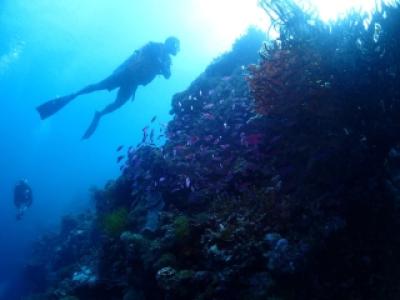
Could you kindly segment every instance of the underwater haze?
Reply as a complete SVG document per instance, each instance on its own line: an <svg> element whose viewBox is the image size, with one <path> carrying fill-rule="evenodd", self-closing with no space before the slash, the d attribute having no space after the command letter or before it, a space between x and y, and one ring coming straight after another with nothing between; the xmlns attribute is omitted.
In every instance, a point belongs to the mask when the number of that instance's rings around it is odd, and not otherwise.
<svg viewBox="0 0 400 300"><path fill-rule="evenodd" d="M71 212L81 211L90 206L90 187L102 185L119 174L116 149L120 145L135 145L140 141L143 127L156 115L159 122L168 122L172 95L185 89L198 74L217 56L230 48L233 42L256 19L254 14L258 9L255 1L238 1L228 6L229 1L219 1L151 0L147 1L131 0L59 0L2 0L0 4L0 169L0 293L3 286L24 263L32 241L45 232L57 230L61 216ZM52 118L41 121L34 107L47 100L76 91L86 85L104 79L134 51L150 41L162 42L170 35L177 36L181 42L181 52L173 58L172 75L169 80L159 77L145 87L138 87L134 103L130 101L120 109L104 118L93 136L88 140L82 141L81 137L95 112L114 100L115 92L102 91L80 97ZM21 221L16 221L13 200L13 187L20 178L26 178L33 190L33 205Z"/></svg>
<svg viewBox="0 0 400 300"><path fill-rule="evenodd" d="M144 1L122 0L9 0L0 3L0 133L2 138L0 161L0 300L277 300L400 299L400 39L400 0L376 0L336 2L305 0L154 0ZM305 3L318 3L317 9ZM134 101L129 101L138 86Z"/></svg>

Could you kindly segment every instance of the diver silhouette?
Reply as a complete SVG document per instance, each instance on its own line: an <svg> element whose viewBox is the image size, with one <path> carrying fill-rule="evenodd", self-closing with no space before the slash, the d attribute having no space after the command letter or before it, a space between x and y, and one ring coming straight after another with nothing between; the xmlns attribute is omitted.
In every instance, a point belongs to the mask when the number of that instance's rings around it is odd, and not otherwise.
<svg viewBox="0 0 400 300"><path fill-rule="evenodd" d="M110 91L119 88L116 99L102 110L96 112L92 121L82 138L87 139L94 133L100 121L101 117L116 110L126 103L130 97L134 100L136 90L139 85L144 86L148 84L158 75L163 75L165 79L169 79L171 75L171 60L170 55L176 56L180 49L180 43L177 38L171 36L166 39L164 43L149 42L141 48L137 50L108 77L97 83L89 85L78 91L72 94L56 98L44 103L36 108L40 115L41 119L45 119L54 114L77 97L81 95L91 93L95 91L104 90Z"/></svg>
<svg viewBox="0 0 400 300"><path fill-rule="evenodd" d="M29 187L28 182L26 179L22 179L15 185L14 190L14 205L15 205L17 209L16 220L20 220L29 207L31 206L33 201L32 190L30 186Z"/></svg>

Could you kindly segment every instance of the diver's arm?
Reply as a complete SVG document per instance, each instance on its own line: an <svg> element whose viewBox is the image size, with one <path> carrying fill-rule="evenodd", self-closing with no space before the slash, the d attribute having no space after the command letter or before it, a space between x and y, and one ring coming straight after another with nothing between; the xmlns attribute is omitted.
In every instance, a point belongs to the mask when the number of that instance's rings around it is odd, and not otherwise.
<svg viewBox="0 0 400 300"><path fill-rule="evenodd" d="M27 203L27 206L30 207L32 205L33 199L32 191L29 187L29 195Z"/></svg>
<svg viewBox="0 0 400 300"><path fill-rule="evenodd" d="M171 75L171 72L169 68L168 70L164 70L162 74L163 75L165 79L169 79Z"/></svg>
<svg viewBox="0 0 400 300"><path fill-rule="evenodd" d="M163 75L165 79L169 79L171 75L171 60L168 54L167 57L163 62L161 70L161 74Z"/></svg>

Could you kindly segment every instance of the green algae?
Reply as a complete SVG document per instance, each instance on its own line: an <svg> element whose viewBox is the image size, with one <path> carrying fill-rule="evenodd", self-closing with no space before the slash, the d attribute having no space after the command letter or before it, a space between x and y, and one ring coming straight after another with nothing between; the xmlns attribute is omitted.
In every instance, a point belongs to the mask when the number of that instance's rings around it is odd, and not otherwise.
<svg viewBox="0 0 400 300"><path fill-rule="evenodd" d="M173 223L175 232L175 234L178 240L183 240L189 237L190 236L190 232L189 219L185 216L180 216L176 217Z"/></svg>
<svg viewBox="0 0 400 300"><path fill-rule="evenodd" d="M109 235L114 237L119 235L126 229L128 222L128 211L126 208L122 207L116 209L109 213L103 216L102 221L102 226L105 232Z"/></svg>

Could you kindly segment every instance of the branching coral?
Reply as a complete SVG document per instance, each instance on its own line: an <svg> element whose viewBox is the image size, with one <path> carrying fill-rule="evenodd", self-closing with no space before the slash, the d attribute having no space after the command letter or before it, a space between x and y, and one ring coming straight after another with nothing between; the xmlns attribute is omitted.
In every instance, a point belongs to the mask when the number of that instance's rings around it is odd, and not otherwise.
<svg viewBox="0 0 400 300"><path fill-rule="evenodd" d="M279 39L263 50L262 54L263 62L258 66L250 66L249 84L255 99L256 111L262 114L287 113L307 108L317 112L326 110L326 104L335 101L346 101L348 105L344 108L351 109L353 113L360 114L353 110L362 105L368 107L376 113L380 99L374 99L376 107L372 108L373 101L366 102L363 96L385 98L388 93L377 85L378 81L383 86L393 87L398 80L392 71L396 69L398 54L392 51L398 46L398 41L386 39L393 34L393 29L398 25L396 8L383 4L380 12L375 13L369 21L368 16L355 14L349 16L340 22L328 25L312 18L311 14L305 12L293 1L274 1L264 0L259 2L274 21L279 20ZM392 103L393 99L384 99L385 105ZM376 89L371 95L371 85L376 85ZM372 25L365 27L368 20Z"/></svg>

